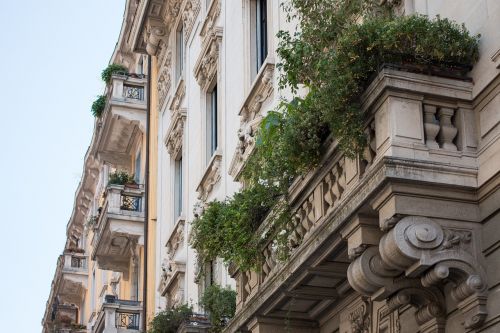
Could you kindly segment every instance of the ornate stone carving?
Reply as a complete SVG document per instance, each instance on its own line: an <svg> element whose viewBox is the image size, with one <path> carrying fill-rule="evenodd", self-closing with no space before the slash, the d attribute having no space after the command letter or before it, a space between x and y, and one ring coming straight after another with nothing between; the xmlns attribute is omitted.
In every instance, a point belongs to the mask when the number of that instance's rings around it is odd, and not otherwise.
<svg viewBox="0 0 500 333"><path fill-rule="evenodd" d="M196 78L198 83L204 91L207 91L217 74L219 59L219 50L222 38L222 28L217 28L210 31L210 34L206 36L202 45L202 50L194 68L194 75Z"/></svg>
<svg viewBox="0 0 500 333"><path fill-rule="evenodd" d="M183 109L180 109L172 115L171 122L167 131L165 142L168 152L171 156L175 158L180 152L182 148L184 135L184 128L187 114L187 110Z"/></svg>
<svg viewBox="0 0 500 333"><path fill-rule="evenodd" d="M150 17L147 22L145 31L144 32L144 41L146 45L146 52L151 55L156 55L159 49L160 42L165 40L168 36L168 32L167 27L161 19Z"/></svg>
<svg viewBox="0 0 500 333"><path fill-rule="evenodd" d="M348 317L350 322L352 333L366 333L370 332L370 324L371 326L370 313L371 307L366 299L363 299L359 307L355 308L352 312L350 312Z"/></svg>
<svg viewBox="0 0 500 333"><path fill-rule="evenodd" d="M274 90L273 83L274 71L275 65L272 63L266 63L256 79L239 113L240 117L240 127L238 131L238 144L230 166L229 172L236 180L239 177L245 161L253 149L254 145L254 136L262 119L261 108L262 104L270 97Z"/></svg>
<svg viewBox="0 0 500 333"><path fill-rule="evenodd" d="M183 27L185 36L184 40L185 44L187 43L196 19L200 11L201 6L200 4L200 0L187 0L182 14Z"/></svg>
<svg viewBox="0 0 500 333"><path fill-rule="evenodd" d="M169 260L173 261L177 253L178 249L182 248L184 244L184 234L185 220L183 219L179 219L166 245L167 251L167 255L169 259Z"/></svg>
<svg viewBox="0 0 500 333"><path fill-rule="evenodd" d="M206 16L203 22L202 27L200 32L200 36L204 39L203 40L202 44L204 44L206 35L207 36L211 36L210 35L216 27L216 25L215 24L220 14L221 10L221 5L220 0L212 0Z"/></svg>
<svg viewBox="0 0 500 333"><path fill-rule="evenodd" d="M171 78L171 63L172 53L170 49L166 51L165 59L165 63L161 66L161 70L158 79L158 84L159 104L161 110L162 107L170 90L172 81Z"/></svg>
<svg viewBox="0 0 500 333"><path fill-rule="evenodd" d="M176 112L178 112L180 108L185 95L185 85L184 80L181 79L181 80L178 84L174 95L170 103L169 109L170 109L172 113L172 117Z"/></svg>
<svg viewBox="0 0 500 333"><path fill-rule="evenodd" d="M221 169L220 171L221 166L222 156L220 152L216 151L209 164L197 188L198 195L198 199L204 202L206 202L207 199L214 186L219 180L221 176Z"/></svg>
<svg viewBox="0 0 500 333"><path fill-rule="evenodd" d="M465 328L470 329L480 327L486 318L486 283L485 274L477 259L471 255L470 247L474 241L472 230L460 230L443 226L431 219L423 217L407 216L390 225L394 226L380 239L379 246L371 246L352 262L348 270L348 279L352 287L363 295L371 296L375 300L389 299L394 308L404 304L411 304L417 306L416 318L423 332L440 332L444 327L443 321L444 311L444 297L437 286L450 282L454 284L452 295L465 319Z"/></svg>

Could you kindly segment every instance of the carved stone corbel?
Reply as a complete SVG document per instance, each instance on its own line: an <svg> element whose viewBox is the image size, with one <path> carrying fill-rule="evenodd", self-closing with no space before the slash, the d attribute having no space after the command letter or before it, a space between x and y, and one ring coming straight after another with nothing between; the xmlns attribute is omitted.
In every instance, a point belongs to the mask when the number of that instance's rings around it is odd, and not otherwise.
<svg viewBox="0 0 500 333"><path fill-rule="evenodd" d="M348 271L348 280L352 287L361 294L369 296L374 300L388 299L395 308L404 304L411 304L417 307L416 318L422 332L442 332L444 328L444 296L442 292L444 284L451 282L454 286L450 296L457 302L458 308L463 314L465 328L469 330L482 326L486 317L486 283L485 274L477 259L471 254L474 241L472 230L452 228L447 226L443 226L430 218L415 216L398 217L389 221L384 221L382 227L389 230L381 238L378 246L370 246L350 264Z"/></svg>
<svg viewBox="0 0 500 333"><path fill-rule="evenodd" d="M144 41L146 45L146 52L151 55L155 56L157 54L160 44L160 42L165 40L168 36L168 31L167 27L161 19L155 18L148 18L144 35Z"/></svg>

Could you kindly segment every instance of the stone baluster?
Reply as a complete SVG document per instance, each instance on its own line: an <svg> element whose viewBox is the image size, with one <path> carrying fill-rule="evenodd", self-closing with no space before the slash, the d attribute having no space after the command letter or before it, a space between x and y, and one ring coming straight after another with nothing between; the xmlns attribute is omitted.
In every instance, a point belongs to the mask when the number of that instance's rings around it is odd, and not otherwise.
<svg viewBox="0 0 500 333"><path fill-rule="evenodd" d="M438 138L442 148L444 149L456 151L457 148L453 141L456 136L458 131L456 127L451 123L451 118L454 114L454 110L450 108L440 108L439 113L439 120L441 128L439 133Z"/></svg>
<svg viewBox="0 0 500 333"><path fill-rule="evenodd" d="M436 113L437 109L436 106L428 105L424 105L424 123L425 139L426 145L430 148L437 149L440 147L436 141L436 137L440 131L440 127L439 122L436 118Z"/></svg>

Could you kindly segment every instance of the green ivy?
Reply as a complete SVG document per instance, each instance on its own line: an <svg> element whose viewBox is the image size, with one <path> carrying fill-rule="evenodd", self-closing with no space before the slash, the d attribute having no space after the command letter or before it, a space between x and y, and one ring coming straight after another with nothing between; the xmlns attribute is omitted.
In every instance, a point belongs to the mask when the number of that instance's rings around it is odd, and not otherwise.
<svg viewBox="0 0 500 333"><path fill-rule="evenodd" d="M97 98L93 103L91 107L91 111L94 117L101 117L106 105L106 97L105 95L101 95L97 97Z"/></svg>
<svg viewBox="0 0 500 333"><path fill-rule="evenodd" d="M118 64L110 64L109 66L102 71L101 76L102 80L108 85L111 81L111 77L115 74L127 75L129 73L127 68L125 66Z"/></svg>
<svg viewBox="0 0 500 333"><path fill-rule="evenodd" d="M150 323L148 333L176 333L181 324L192 316L193 312L191 307L187 305L181 305L181 306L163 311L156 314Z"/></svg>
<svg viewBox="0 0 500 333"><path fill-rule="evenodd" d="M212 326L211 331L217 333L222 331L226 324L228 319L232 318L234 316L236 309L236 292L228 288L223 288L217 285L210 285L204 292L199 303L208 313L210 321Z"/></svg>
<svg viewBox="0 0 500 333"><path fill-rule="evenodd" d="M109 185L120 185L131 184L135 184L134 176L129 174L125 171L116 171L109 174L108 186Z"/></svg>
<svg viewBox="0 0 500 333"><path fill-rule="evenodd" d="M449 20L438 17L434 19L419 15L394 17L384 7L376 6L372 0L290 0L290 6L284 6L289 19L299 21L300 30L293 33L282 31L278 34L280 41L277 51L281 60L278 66L281 72L279 84L280 89L289 89L295 97L289 101L282 101L276 110L269 112L262 122L256 138L256 147L246 164L242 177L246 186L242 191L223 201L210 202L203 215L194 220L191 244L197 251L202 262L218 257L234 264L244 271L250 269L257 270L261 261L260 249L272 236L276 244L279 258L287 258L288 222L292 219L287 195L289 186L294 179L317 166L325 140L329 135L337 141L339 149L347 157L356 157L366 145L364 130L365 118L360 109L359 98L381 66L387 63L403 65L436 66L443 70L468 69L478 60L478 36L471 36L465 28ZM262 235L256 233L257 228L270 211L270 233Z"/></svg>

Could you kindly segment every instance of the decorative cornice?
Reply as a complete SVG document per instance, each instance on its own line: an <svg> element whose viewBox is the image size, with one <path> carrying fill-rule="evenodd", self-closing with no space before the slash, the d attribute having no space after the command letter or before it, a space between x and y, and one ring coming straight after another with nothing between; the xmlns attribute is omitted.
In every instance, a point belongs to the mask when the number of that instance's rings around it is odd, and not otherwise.
<svg viewBox="0 0 500 333"><path fill-rule="evenodd" d="M240 127L238 131L238 142L237 147L229 168L229 174L236 180L238 180L245 162L252 151L254 146L254 136L263 117L261 110L262 104L270 97L274 90L273 83L273 79L275 66L273 62L268 61L263 66L255 80L253 85L239 112L240 118Z"/></svg>
<svg viewBox="0 0 500 333"><path fill-rule="evenodd" d="M187 109L179 109L173 114L170 125L167 131L165 142L168 152L173 158L181 151L183 143L183 136L186 117L187 113Z"/></svg>
<svg viewBox="0 0 500 333"><path fill-rule="evenodd" d="M220 151L216 151L212 157L209 163L199 184L197 187L198 197L201 201L206 202L207 199L214 186L219 180L221 176L221 166L222 156Z"/></svg>
<svg viewBox="0 0 500 333"><path fill-rule="evenodd" d="M194 67L194 75L198 83L201 87L203 91L207 91L214 78L216 77L219 63L219 51L222 38L222 28L216 27L210 31L209 35L205 36L204 41L202 45L202 49Z"/></svg>

